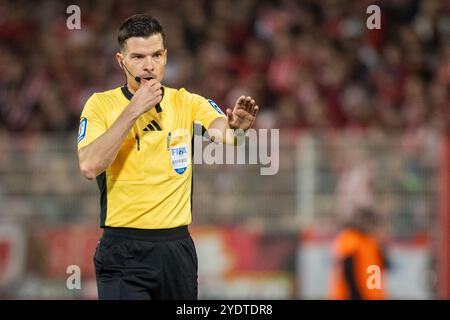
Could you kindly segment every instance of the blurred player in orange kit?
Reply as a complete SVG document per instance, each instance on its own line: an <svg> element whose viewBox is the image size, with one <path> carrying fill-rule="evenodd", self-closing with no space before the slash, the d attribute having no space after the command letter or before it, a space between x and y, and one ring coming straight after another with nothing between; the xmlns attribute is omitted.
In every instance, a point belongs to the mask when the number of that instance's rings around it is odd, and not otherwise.
<svg viewBox="0 0 450 320"><path fill-rule="evenodd" d="M339 233L333 244L333 265L332 280L329 295L329 299L373 300L381 300L386 298L386 291L384 283L384 272L388 266L384 253L383 247L377 236L377 231L380 224L379 218L375 212L368 208L364 208L357 211L351 223Z"/></svg>

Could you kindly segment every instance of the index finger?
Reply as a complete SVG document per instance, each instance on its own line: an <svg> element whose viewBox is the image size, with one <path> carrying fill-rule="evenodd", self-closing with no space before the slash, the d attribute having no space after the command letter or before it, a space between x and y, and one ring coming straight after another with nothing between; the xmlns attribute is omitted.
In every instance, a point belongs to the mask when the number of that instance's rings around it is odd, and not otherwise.
<svg viewBox="0 0 450 320"><path fill-rule="evenodd" d="M236 104L238 105L242 105L244 103L245 97L244 96L240 96L237 101Z"/></svg>

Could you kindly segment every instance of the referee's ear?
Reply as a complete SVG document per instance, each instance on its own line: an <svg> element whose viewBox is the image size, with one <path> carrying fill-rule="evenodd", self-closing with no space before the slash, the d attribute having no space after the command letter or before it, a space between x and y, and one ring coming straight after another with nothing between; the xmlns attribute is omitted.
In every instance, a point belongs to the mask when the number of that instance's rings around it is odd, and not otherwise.
<svg viewBox="0 0 450 320"><path fill-rule="evenodd" d="M166 47L164 50L164 56L165 60L164 61L164 65L168 64L167 63L168 54L168 50Z"/></svg>
<svg viewBox="0 0 450 320"><path fill-rule="evenodd" d="M118 52L117 52L115 56L118 64L119 64L120 68L123 69L123 58L124 58L122 53Z"/></svg>

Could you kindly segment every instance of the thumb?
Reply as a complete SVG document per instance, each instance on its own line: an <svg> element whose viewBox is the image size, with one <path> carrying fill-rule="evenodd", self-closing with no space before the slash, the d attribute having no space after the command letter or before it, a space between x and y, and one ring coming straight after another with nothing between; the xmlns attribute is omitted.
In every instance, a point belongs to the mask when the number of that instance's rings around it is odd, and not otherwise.
<svg viewBox="0 0 450 320"><path fill-rule="evenodd" d="M226 109L226 114L229 122L231 122L233 118L232 110L229 108Z"/></svg>

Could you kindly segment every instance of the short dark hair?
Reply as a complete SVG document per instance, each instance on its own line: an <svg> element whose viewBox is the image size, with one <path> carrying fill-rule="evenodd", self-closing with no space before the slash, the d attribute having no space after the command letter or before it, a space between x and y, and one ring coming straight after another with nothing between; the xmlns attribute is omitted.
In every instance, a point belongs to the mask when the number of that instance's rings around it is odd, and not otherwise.
<svg viewBox="0 0 450 320"><path fill-rule="evenodd" d="M163 41L163 45L165 48L165 35L162 27L160 23L154 18L149 15L145 14L136 14L126 19L123 23L119 29L118 35L118 39L119 47L121 51L124 49L126 40L132 37L143 37L145 38L155 34L161 34Z"/></svg>

